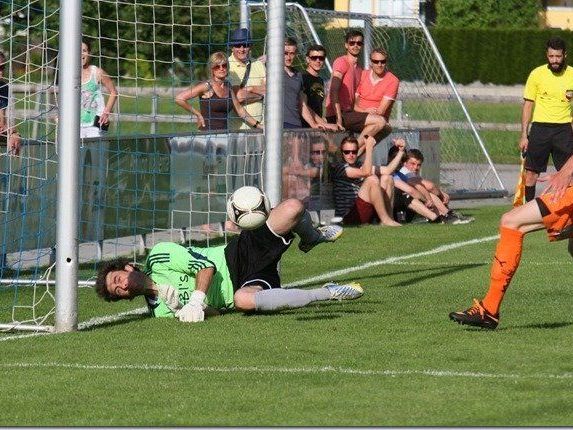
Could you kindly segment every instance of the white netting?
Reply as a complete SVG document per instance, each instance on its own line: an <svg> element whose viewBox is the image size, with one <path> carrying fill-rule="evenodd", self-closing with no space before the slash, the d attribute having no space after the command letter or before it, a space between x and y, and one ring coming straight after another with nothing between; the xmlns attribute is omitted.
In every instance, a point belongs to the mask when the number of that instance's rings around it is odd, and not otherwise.
<svg viewBox="0 0 573 430"><path fill-rule="evenodd" d="M423 146L425 141L437 148L440 183L453 194L462 197L473 193L496 194L504 189L489 162L476 134L472 130L462 106L449 82L420 20L414 17L372 17L368 15L309 9L304 10L297 5L288 3L286 10L286 34L297 39L299 46L298 67L305 68L304 55L308 46L319 43L326 48L328 65L322 73L325 80L330 78L330 64L339 56L344 54L344 34L350 28L360 29L365 35L365 51L379 47L385 48L389 54L389 69L401 79L399 99L394 106L390 122L400 135L414 129L421 131L420 142L412 142ZM251 14L254 21L260 21L265 15L264 3L251 3ZM264 30L255 26L254 31ZM380 145L380 151L386 146ZM364 64L364 58L359 61Z"/></svg>

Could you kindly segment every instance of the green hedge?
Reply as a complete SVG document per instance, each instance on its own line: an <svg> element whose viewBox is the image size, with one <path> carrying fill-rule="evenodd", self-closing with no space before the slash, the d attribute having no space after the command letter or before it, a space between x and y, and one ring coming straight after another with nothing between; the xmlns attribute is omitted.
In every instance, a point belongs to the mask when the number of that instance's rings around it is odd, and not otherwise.
<svg viewBox="0 0 573 430"><path fill-rule="evenodd" d="M432 28L431 33L455 83L466 84L477 81L487 83L505 85L524 84L530 71L534 68L546 62L545 53L545 42L552 36L560 36L566 41L569 51L573 51L573 32L565 30L545 29L541 30L491 29L457 29Z"/></svg>

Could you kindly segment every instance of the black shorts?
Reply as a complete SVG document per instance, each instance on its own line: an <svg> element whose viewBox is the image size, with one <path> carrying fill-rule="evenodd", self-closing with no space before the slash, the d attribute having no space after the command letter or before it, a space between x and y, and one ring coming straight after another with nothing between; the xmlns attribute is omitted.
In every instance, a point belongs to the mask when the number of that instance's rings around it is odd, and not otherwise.
<svg viewBox="0 0 573 430"><path fill-rule="evenodd" d="M573 153L573 131L570 123L560 124L539 123L533 122L528 137L528 146L525 164L526 169L537 173L546 172L548 161L550 153L556 169L560 170L567 160Z"/></svg>
<svg viewBox="0 0 573 430"><path fill-rule="evenodd" d="M411 203L413 199L410 195L399 189L395 188L394 193L394 198L393 202L394 212L401 211L406 211Z"/></svg>
<svg viewBox="0 0 573 430"><path fill-rule="evenodd" d="M259 285L266 289L277 288L281 287L278 265L283 254L291 244L294 236L291 232L285 236L279 236L274 234L266 224L254 230L243 230L240 235L229 242L225 249L226 261L233 284L234 291L249 285Z"/></svg>

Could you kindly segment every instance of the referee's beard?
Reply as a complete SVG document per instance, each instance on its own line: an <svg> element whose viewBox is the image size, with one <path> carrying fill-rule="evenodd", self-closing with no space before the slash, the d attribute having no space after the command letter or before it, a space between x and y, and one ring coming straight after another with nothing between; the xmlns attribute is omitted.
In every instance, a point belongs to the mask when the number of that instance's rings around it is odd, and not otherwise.
<svg viewBox="0 0 573 430"><path fill-rule="evenodd" d="M563 71L567 64L566 65L566 60L564 57L563 60L559 63L548 63L548 68L554 73L559 73Z"/></svg>

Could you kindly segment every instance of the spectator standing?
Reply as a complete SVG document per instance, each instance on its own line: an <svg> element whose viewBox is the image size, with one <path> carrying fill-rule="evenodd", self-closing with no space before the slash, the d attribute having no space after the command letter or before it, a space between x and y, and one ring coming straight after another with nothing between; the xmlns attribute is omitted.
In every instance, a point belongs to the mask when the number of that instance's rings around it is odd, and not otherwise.
<svg viewBox="0 0 573 430"><path fill-rule="evenodd" d="M392 218L391 201L381 186L382 181L392 182L391 175L396 166L385 166L380 168L379 173L382 178L378 178L372 163L373 149L376 142L374 138L366 137L366 148L364 162L357 161L358 147L358 140L354 137L347 137L342 140L340 147L343 161L335 164L331 167L330 172L334 188L335 216L342 217L343 224L363 224L372 222L377 216L381 224L392 226L401 226ZM404 150L402 145L402 150L397 158L396 165Z"/></svg>
<svg viewBox="0 0 573 430"><path fill-rule="evenodd" d="M532 70L525 85L521 121L521 135L519 143L519 147L522 153L526 152L525 163L525 201L534 200L536 182L540 172L546 171L550 153L556 169L560 170L569 157L573 152L573 141L571 100L573 96L573 67L567 65L566 60L567 54L565 41L558 37L551 37L546 44L546 51L547 63ZM528 135L528 127L531 121L531 128Z"/></svg>
<svg viewBox="0 0 573 430"><path fill-rule="evenodd" d="M326 117L329 123L333 123L337 125L338 129L344 130L344 122L343 113L352 111L354 107L355 93L361 78L362 68L358 63L358 57L362 49L364 39L363 32L356 30L350 30L345 37L345 44L346 54L336 59L332 66L333 71L326 103Z"/></svg>
<svg viewBox="0 0 573 430"><path fill-rule="evenodd" d="M7 114L9 98L9 84L4 79L4 71L6 67L6 58L3 52L0 51L0 143L7 146L7 150L8 154L19 155L21 143L20 135L14 126L10 126L11 121Z"/></svg>
<svg viewBox="0 0 573 430"><path fill-rule="evenodd" d="M319 117L323 117L323 107L325 95L325 90L324 81L320 75L320 73L324 66L326 57L326 51L324 47L320 45L312 45L307 49L306 56L307 69L302 73L303 85L303 90L307 98L308 107ZM303 118L302 122L304 127L311 127Z"/></svg>
<svg viewBox="0 0 573 430"><path fill-rule="evenodd" d="M210 56L208 64L210 72L210 79L180 92L175 99L176 103L184 109L196 115L199 129L203 131L218 130L228 130L228 115L233 109L241 119L252 128L263 128L259 121L249 115L247 111L238 101L227 80L228 72L228 63L226 55L222 52L215 52ZM187 101L195 97L199 97L199 112L195 107Z"/></svg>
<svg viewBox="0 0 573 430"><path fill-rule="evenodd" d="M285 129L292 128L302 128L302 118L313 128L329 129L333 130L336 128L327 122L308 107L306 94L303 91L303 83L302 74L293 68L293 63L297 53L297 42L293 38L285 37L284 56L284 71L283 88L284 92L283 101L283 126Z"/></svg>
<svg viewBox="0 0 573 430"><path fill-rule="evenodd" d="M263 114L264 110L263 101L266 89L266 71L265 67L261 61L250 59L250 54L252 43L249 30L245 28L240 28L233 31L230 36L229 43L231 46L231 54L228 58L229 70L229 80L236 97L240 104L244 106L248 114L261 123L263 123ZM229 130L245 130L250 128L241 119L231 115L229 123Z"/></svg>
<svg viewBox="0 0 573 430"><path fill-rule="evenodd" d="M81 84L81 104L80 137L96 137L100 136L106 132L109 126L109 115L113 110L118 94L114 84L106 72L101 68L90 64L91 54L91 48L89 42L82 42L81 57L82 61ZM102 87L107 92L108 96L107 102L105 102Z"/></svg>

